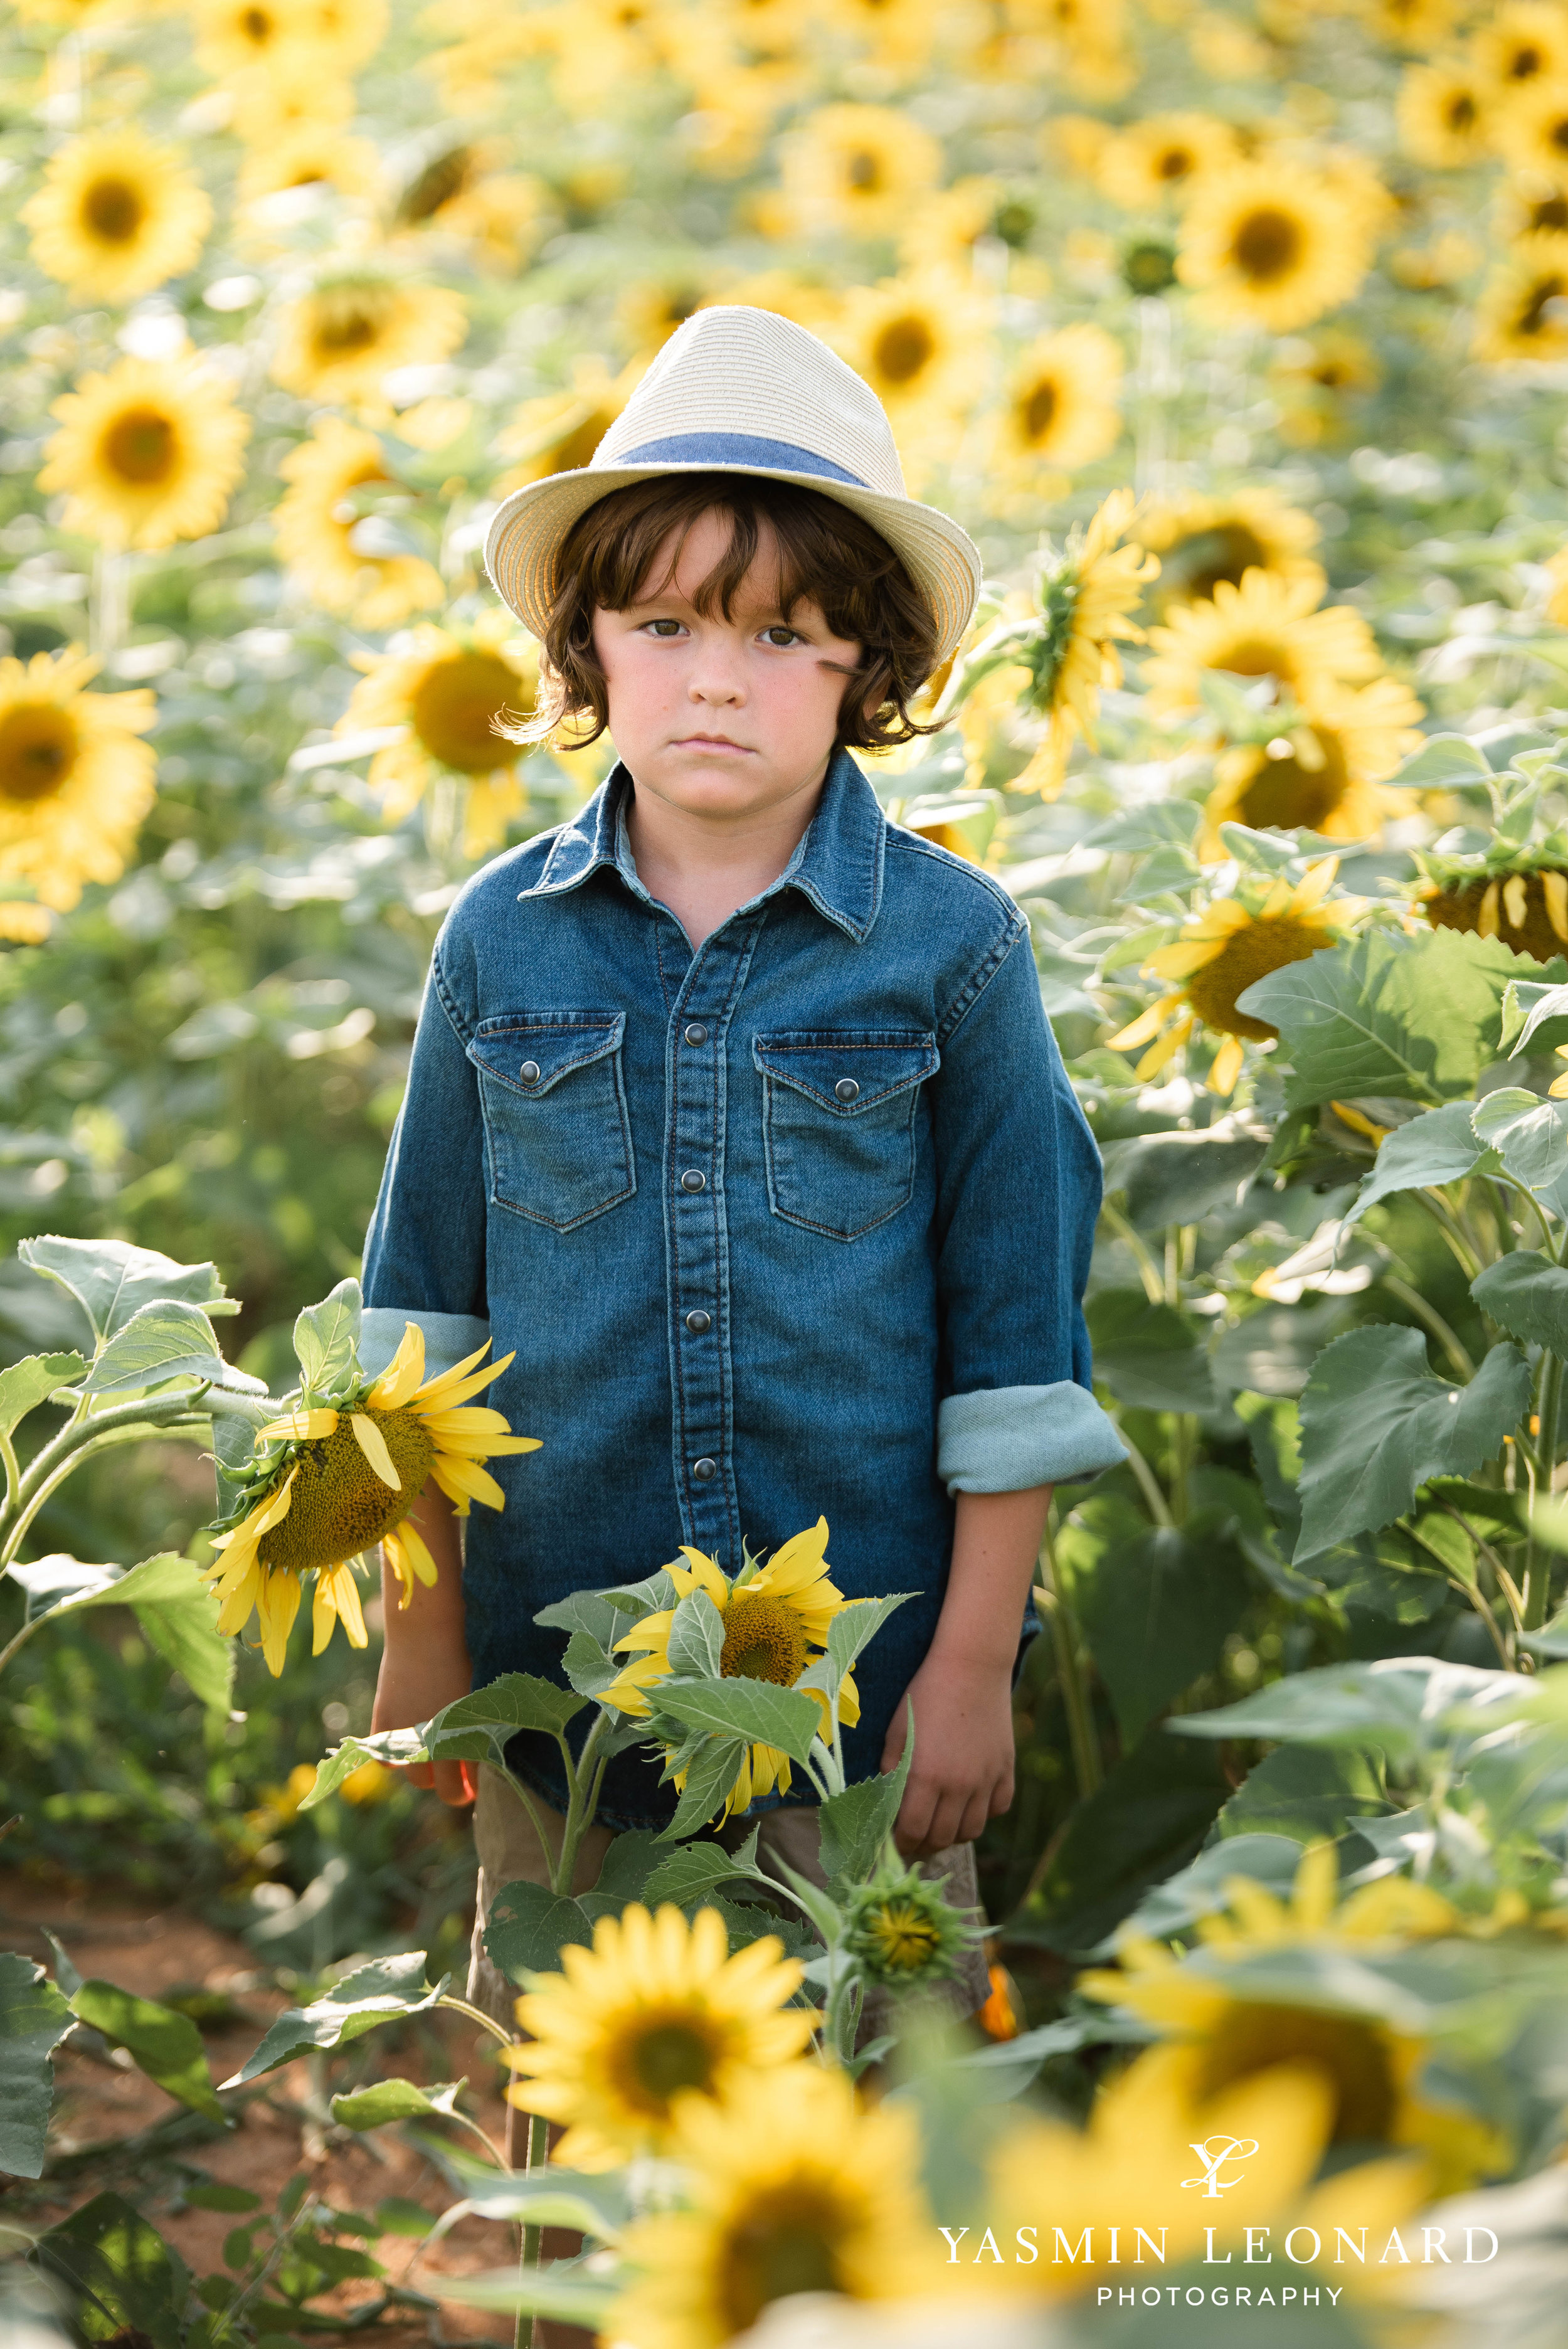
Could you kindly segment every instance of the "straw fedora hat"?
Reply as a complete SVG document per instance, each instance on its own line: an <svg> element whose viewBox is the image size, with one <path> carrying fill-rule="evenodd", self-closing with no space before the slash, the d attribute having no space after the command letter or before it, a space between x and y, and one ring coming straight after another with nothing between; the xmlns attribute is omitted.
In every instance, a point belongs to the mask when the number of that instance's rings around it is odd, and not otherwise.
<svg viewBox="0 0 1568 2349"><path fill-rule="evenodd" d="M586 465L523 486L501 503L489 528L484 554L490 575L503 601L537 637L543 636L555 594L558 551L575 519L608 492L639 481L686 472L728 472L794 483L828 496L864 517L894 547L938 624L938 663L955 650L974 609L982 577L981 555L963 530L945 514L908 497L888 417L872 388L812 333L774 313L737 305L696 311L666 342Z"/></svg>

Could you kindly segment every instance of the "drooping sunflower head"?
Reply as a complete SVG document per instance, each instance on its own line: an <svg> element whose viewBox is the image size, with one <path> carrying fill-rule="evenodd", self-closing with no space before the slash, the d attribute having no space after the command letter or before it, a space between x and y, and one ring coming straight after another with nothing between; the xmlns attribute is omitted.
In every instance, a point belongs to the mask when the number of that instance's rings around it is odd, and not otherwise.
<svg viewBox="0 0 1568 2349"><path fill-rule="evenodd" d="M340 1619L353 1646L367 1641L352 1562L379 1541L401 1587L400 1606L409 1604L415 1581L434 1585L438 1569L409 1514L430 1481L466 1516L474 1498L500 1510L506 1495L482 1464L489 1457L538 1449L537 1440L512 1435L502 1413L468 1402L511 1364L511 1356L476 1371L488 1344L447 1371L426 1380L423 1333L411 1322L390 1365L375 1380L366 1379L352 1353L334 1373L331 1403L303 1389L297 1405L259 1429L236 1506L214 1526L217 1560L208 1571L221 1603L219 1629L227 1635L241 1630L255 1609L268 1669L278 1675L306 1578L315 1575L314 1651L320 1654Z"/></svg>
<svg viewBox="0 0 1568 2349"><path fill-rule="evenodd" d="M1423 860L1431 877L1421 905L1430 926L1498 937L1514 951L1543 963L1568 948L1568 865L1548 861L1548 853L1540 857L1520 857L1512 869L1476 871L1460 864L1446 866L1436 857Z"/></svg>
<svg viewBox="0 0 1568 2349"><path fill-rule="evenodd" d="M67 911L78 902L84 883L113 881L122 873L140 823L154 801L155 757L150 746L136 739L154 722L154 698L146 688L110 696L84 690L98 665L77 646L57 653L40 653L28 661L0 659L0 888L26 880L38 904L19 900L10 913L6 935L37 937L47 932L46 908Z"/></svg>
<svg viewBox="0 0 1568 2349"><path fill-rule="evenodd" d="M1277 1032L1239 1007L1237 999L1265 975L1335 944L1340 930L1362 910L1358 900L1326 901L1336 876L1338 860L1329 857L1311 865L1294 887L1283 874L1253 904L1242 896L1216 899L1187 923L1178 939L1151 955L1145 968L1150 974L1178 983L1171 991L1109 1040L1113 1050L1148 1046L1136 1068L1145 1082L1165 1065L1201 1025L1224 1039L1206 1081L1221 1095L1233 1092L1243 1062L1243 1040L1270 1040Z"/></svg>
<svg viewBox="0 0 1568 2349"><path fill-rule="evenodd" d="M954 1975L966 1949L983 1937L984 1929L966 1920L945 1900L941 1889L915 1867L902 1868L889 1860L852 1893L846 1908L843 1946L870 1980L896 1989L915 1990Z"/></svg>
<svg viewBox="0 0 1568 2349"><path fill-rule="evenodd" d="M154 143L134 129L85 135L67 142L52 158L39 190L20 215L32 230L32 252L38 265L83 299L129 302L191 267L199 255L212 215L207 196L173 150Z"/></svg>
<svg viewBox="0 0 1568 2349"><path fill-rule="evenodd" d="M1520 361L1561 362L1568 354L1568 232L1543 229L1522 237L1510 255L1491 274L1478 301L1474 352L1482 360L1503 364Z"/></svg>
<svg viewBox="0 0 1568 2349"><path fill-rule="evenodd" d="M385 376L401 367L438 364L450 357L467 333L467 312L461 296L449 289L417 285L366 272L325 280L285 310L271 369L275 380L302 398L358 403L376 401Z"/></svg>
<svg viewBox="0 0 1568 2349"><path fill-rule="evenodd" d="M1241 163L1217 173L1196 191L1184 217L1177 268L1181 281L1198 291L1202 310L1218 323L1253 324L1282 333L1305 326L1350 297L1370 265L1376 222L1357 189L1327 173L1271 158Z"/></svg>
<svg viewBox="0 0 1568 2349"><path fill-rule="evenodd" d="M932 2243L939 2243L920 2187L918 2131L912 2113L887 2104L862 2110L844 2073L804 2064L788 2066L752 2085L744 2105L717 2108L688 2101L675 2146L688 2178L684 2209L638 2221L624 2241L634 2279L608 2318L607 2333L647 2349L718 2349L750 2330L775 2302L801 2292L827 2292L851 2302L901 2299L942 2287Z"/></svg>
<svg viewBox="0 0 1568 2349"><path fill-rule="evenodd" d="M1419 746L1421 706L1398 681L1383 677L1356 692L1348 688L1313 719L1299 717L1264 743L1238 744L1222 753L1216 763L1216 785L1205 806L1206 829L1199 853L1218 861L1225 853L1219 835L1222 823L1237 821L1254 830L1307 830L1326 837L1347 840L1373 837L1387 822L1411 812L1413 794L1387 787L1384 781Z"/></svg>
<svg viewBox="0 0 1568 2349"><path fill-rule="evenodd" d="M1119 435L1122 424L1118 407L1123 372L1120 347L1101 327L1078 324L1038 338L1021 355L1009 380L998 419L997 453L1008 480L1015 484L1038 474L1040 468L1075 468L1106 455Z"/></svg>
<svg viewBox="0 0 1568 2349"><path fill-rule="evenodd" d="M1108 140L1099 159L1098 176L1107 193L1131 211L1150 211L1168 202L1187 201L1207 176L1239 160L1240 145L1230 125L1201 113L1159 114L1132 124Z"/></svg>
<svg viewBox="0 0 1568 2349"><path fill-rule="evenodd" d="M689 1925L678 1909L666 1904L655 1914L634 1902L619 1915L597 1920L592 1950L568 1943L561 1951L561 1972L531 1975L516 2013L528 2040L505 2054L515 2075L508 2101L566 2126L552 2158L583 2169L605 2169L641 2151L665 2149L685 2100L748 2104L770 2070L799 2056L810 2042L818 2017L808 2008L789 2005L803 1977L799 1961L783 1960L777 1938L767 1936L730 1956L724 1922L716 1909L700 1909Z"/></svg>
<svg viewBox="0 0 1568 2349"><path fill-rule="evenodd" d="M235 404L230 386L192 359L153 361L127 357L104 374L88 375L53 406L62 426L48 441L39 486L67 494L65 525L111 547L162 548L181 539L201 538L218 525L242 473L250 420Z"/></svg>
<svg viewBox="0 0 1568 2349"><path fill-rule="evenodd" d="M365 628L387 628L444 600L446 589L435 566L409 551L386 554L362 544L360 499L368 491L397 496L400 486L388 478L387 454L376 435L329 417L318 423L311 437L284 459L278 470L290 486L273 511L273 520L280 551L295 585L325 608L345 613Z"/></svg>
<svg viewBox="0 0 1568 2349"><path fill-rule="evenodd" d="M1155 618L1161 618L1172 605L1211 600L1220 581L1238 587L1248 570L1259 568L1284 580L1313 579L1322 593L1323 575L1312 555L1320 534L1313 516L1289 505L1271 490L1257 487L1219 495L1192 494L1171 500L1149 502L1140 510L1131 534L1161 556L1161 576L1149 599Z"/></svg>

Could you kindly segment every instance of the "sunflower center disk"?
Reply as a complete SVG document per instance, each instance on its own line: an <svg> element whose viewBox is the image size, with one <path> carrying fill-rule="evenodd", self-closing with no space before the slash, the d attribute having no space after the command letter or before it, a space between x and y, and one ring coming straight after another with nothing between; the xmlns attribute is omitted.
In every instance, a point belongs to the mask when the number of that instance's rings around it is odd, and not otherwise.
<svg viewBox="0 0 1568 2349"><path fill-rule="evenodd" d="M1216 585L1222 580L1238 587L1248 567L1267 567L1268 554L1253 532L1241 524L1226 523L1191 533L1161 554L1162 601L1212 599Z"/></svg>
<svg viewBox="0 0 1568 2349"><path fill-rule="evenodd" d="M1055 420L1059 404L1059 392L1056 383L1048 378L1040 381L1031 389L1024 405L1023 420L1025 437L1031 442L1043 439L1049 431Z"/></svg>
<svg viewBox="0 0 1568 2349"><path fill-rule="evenodd" d="M782 1686L793 1686L810 1660L810 1643L799 1617L783 1600L765 1596L732 1602L725 1617L726 1634L721 1654L721 1676L754 1678Z"/></svg>
<svg viewBox="0 0 1568 2349"><path fill-rule="evenodd" d="M380 1431L402 1485L395 1493L372 1470L344 1413L333 1435L301 1444L288 1515L263 1538L258 1554L265 1566L302 1575L356 1557L396 1527L407 1515L423 1488L437 1450L433 1438L412 1411L376 1411L360 1408Z"/></svg>
<svg viewBox="0 0 1568 2349"><path fill-rule="evenodd" d="M881 158L870 150L854 153L848 160L846 176L849 186L859 193L873 193L880 190L882 183Z"/></svg>
<svg viewBox="0 0 1568 2349"><path fill-rule="evenodd" d="M142 225L146 212L141 197L134 188L123 181L110 178L95 181L88 191L82 208L83 217L89 230L103 242L124 244L133 241Z"/></svg>
<svg viewBox="0 0 1568 2349"><path fill-rule="evenodd" d="M351 293L340 292L324 297L315 321L314 343L320 360L328 362L373 348L380 337L386 322L387 305L372 289L361 287Z"/></svg>
<svg viewBox="0 0 1568 2349"><path fill-rule="evenodd" d="M1300 264L1302 241L1299 224L1287 213L1266 206L1250 213L1239 227L1233 248L1236 267L1253 284L1267 285L1285 276Z"/></svg>
<svg viewBox="0 0 1568 2349"><path fill-rule="evenodd" d="M893 319L877 338L875 347L875 367L884 380L898 387L912 382L931 361L935 346L929 326L916 316Z"/></svg>
<svg viewBox="0 0 1568 2349"><path fill-rule="evenodd" d="M717 2050L711 2036L693 2016L683 2015L647 2023L638 2029L626 2052L629 2079L625 2084L629 2100L639 2109L663 2117L675 2095L685 2090L708 2090L713 2081Z"/></svg>
<svg viewBox="0 0 1568 2349"><path fill-rule="evenodd" d="M1267 758L1245 790L1238 805L1242 820L1253 829L1320 829L1325 819L1337 808L1347 792L1349 780L1342 748L1333 733L1315 727L1311 730L1322 754L1322 766L1309 772L1294 752L1284 758Z"/></svg>
<svg viewBox="0 0 1568 2349"><path fill-rule="evenodd" d="M430 666L410 698L410 717L418 739L433 758L461 773L482 773L505 764L516 755L514 747L492 732L492 720L518 697L521 681L516 672L497 656L467 651Z"/></svg>
<svg viewBox="0 0 1568 2349"><path fill-rule="evenodd" d="M1387 2140L1396 2117L1398 2096L1386 2039L1374 2025L1350 2016L1271 2004L1237 2002L1226 2007L1220 2027L1203 2051L1201 2093L1204 2099L1271 2065L1294 2063L1312 2065L1326 2075L1337 2096L1330 2141Z"/></svg>
<svg viewBox="0 0 1568 2349"><path fill-rule="evenodd" d="M720 2301L734 2332L747 2331L770 2302L801 2292L835 2292L841 2288L837 2240L843 2229L843 2216L824 2187L796 2180L753 2204L727 2237L722 2256Z"/></svg>
<svg viewBox="0 0 1568 2349"><path fill-rule="evenodd" d="M1191 975L1186 983L1187 999L1205 1025L1218 1031L1260 1040L1275 1035L1274 1028L1237 1009L1237 997L1258 979L1290 963L1308 957L1331 941L1324 929L1289 915L1255 919L1230 937L1219 954Z"/></svg>
<svg viewBox="0 0 1568 2349"><path fill-rule="evenodd" d="M168 418L153 409L127 409L113 419L102 445L102 457L108 470L125 481L139 485L152 485L163 481L176 467L178 444L174 429Z"/></svg>
<svg viewBox="0 0 1568 2349"><path fill-rule="evenodd" d="M54 792L72 770L79 744L74 725L65 711L50 705L23 705L9 711L0 722L0 799L26 804L37 802Z"/></svg>

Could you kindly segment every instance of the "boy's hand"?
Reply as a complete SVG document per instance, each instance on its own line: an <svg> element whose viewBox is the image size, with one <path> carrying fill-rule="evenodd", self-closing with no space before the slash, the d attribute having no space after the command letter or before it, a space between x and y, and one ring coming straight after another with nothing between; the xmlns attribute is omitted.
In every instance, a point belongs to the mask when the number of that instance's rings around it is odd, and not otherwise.
<svg viewBox="0 0 1568 2349"><path fill-rule="evenodd" d="M896 1847L907 1860L927 1859L954 1843L975 1839L990 1818L1009 1807L1014 1792L1015 1748L1011 1697L1011 1665L946 1656L934 1646L912 1679L889 1730L879 1767L885 1772L898 1764L905 1743L908 1705L914 1705L915 1752L893 1832Z"/></svg>

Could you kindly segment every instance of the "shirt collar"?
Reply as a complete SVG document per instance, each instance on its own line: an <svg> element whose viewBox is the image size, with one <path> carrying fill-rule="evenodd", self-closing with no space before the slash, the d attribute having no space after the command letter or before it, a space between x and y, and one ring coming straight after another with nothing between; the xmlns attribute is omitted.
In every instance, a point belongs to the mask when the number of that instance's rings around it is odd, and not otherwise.
<svg viewBox="0 0 1568 2349"><path fill-rule="evenodd" d="M882 895L886 823L872 789L849 751L840 749L831 758L818 809L783 873L752 903L760 904L783 888L797 888L820 914L858 944L863 942L875 922ZM635 894L647 898L635 872L625 833L624 812L631 777L620 763L576 816L555 834L538 883L520 894L520 899L560 895L580 885L603 866L615 869Z"/></svg>

